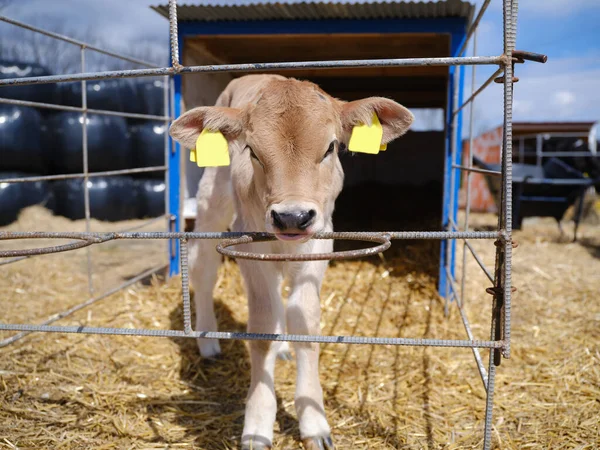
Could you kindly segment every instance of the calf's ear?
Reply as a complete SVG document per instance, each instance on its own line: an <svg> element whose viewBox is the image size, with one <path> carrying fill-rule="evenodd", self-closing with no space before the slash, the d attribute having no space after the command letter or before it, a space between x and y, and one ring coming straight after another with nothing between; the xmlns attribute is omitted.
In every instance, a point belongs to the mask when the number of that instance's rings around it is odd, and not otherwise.
<svg viewBox="0 0 600 450"><path fill-rule="evenodd" d="M190 110L183 114L172 123L169 130L171 137L185 147L191 149L195 147L197 139L201 132L206 128L211 131L219 131L229 140L235 139L242 132L242 122L240 116L240 110L235 108L212 106L214 107L198 107Z"/></svg>
<svg viewBox="0 0 600 450"><path fill-rule="evenodd" d="M373 113L377 115L383 129L382 143L386 144L395 139L401 136L407 132L414 120L414 116L408 109L394 101L386 98L378 97L372 97L349 102L342 103L342 122L344 133L344 141L348 142L354 126L365 124L371 124Z"/></svg>

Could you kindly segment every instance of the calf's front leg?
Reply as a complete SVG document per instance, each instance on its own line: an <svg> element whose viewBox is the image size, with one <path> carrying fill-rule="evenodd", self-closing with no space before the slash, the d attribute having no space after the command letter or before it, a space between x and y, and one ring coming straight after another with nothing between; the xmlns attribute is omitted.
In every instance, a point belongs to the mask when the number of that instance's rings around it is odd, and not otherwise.
<svg viewBox="0 0 600 450"><path fill-rule="evenodd" d="M242 437L242 449L247 450L271 449L277 406L274 384L274 370L276 359L282 343L266 341L249 341L251 364L251 383L246 404L245 419ZM249 311L248 332L273 334L285 332L284 313L280 294L281 274L276 265L272 263L251 262L238 260L239 265L246 285Z"/></svg>
<svg viewBox="0 0 600 450"><path fill-rule="evenodd" d="M294 345L297 363L295 406L299 422L300 434L306 450L316 450L333 449L330 427L327 421L323 401L323 393L319 377L319 345L315 343L296 342ZM291 292L287 305L287 326L289 334L303 334L320 335L320 291L322 279L327 266L327 262L299 262L289 263L289 273L291 285ZM323 241L312 241L318 248L313 252L328 252L332 250L331 242Z"/></svg>

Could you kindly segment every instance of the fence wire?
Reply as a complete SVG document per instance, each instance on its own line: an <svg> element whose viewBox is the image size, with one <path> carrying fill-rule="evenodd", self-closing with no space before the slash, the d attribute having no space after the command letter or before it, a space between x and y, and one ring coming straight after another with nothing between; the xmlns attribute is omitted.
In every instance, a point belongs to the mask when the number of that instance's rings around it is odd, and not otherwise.
<svg viewBox="0 0 600 450"><path fill-rule="evenodd" d="M101 295L90 298L66 311L56 314L40 324L0 324L0 330L16 331L20 333L0 342L0 347L10 344L32 332L56 332L65 333L179 337L379 345L400 345L471 348L486 391L485 418L483 448L489 450L491 446L492 416L496 369L502 359L510 356L511 297L512 287L512 106L514 54L520 63L525 60L545 62L545 56L524 52L515 52L516 28L518 8L517 0L503 0L503 54L495 56L477 56L477 28L491 1L485 0L467 31L466 37L455 57L324 61L181 66L179 56L176 0L169 0L169 14L171 57L171 67L157 67L147 62L105 50L1 16L0 20L81 47L81 73L0 80L0 87L9 86L78 81L82 83L82 108L6 99L0 99L0 103L81 112L84 116L92 113L161 121L168 127L174 107L173 76L195 73L284 71L291 69L317 69L367 67L456 66L453 99L449 125L451 136L449 175L451 216L455 205L454 193L459 172L467 172L464 230L460 230L453 216L449 218L447 230L432 232L413 231L401 232L323 233L314 237L320 239L355 239L373 242L385 247L391 239L435 239L446 241L446 254L442 261L447 278L446 300L456 303L468 340L452 340L373 337L209 332L192 328L188 266L188 240L193 239L229 240L219 245L222 253L245 258L268 259L268 255L244 253L227 250L230 246L245 242L273 239L272 235L265 233L210 233L184 233L173 230L162 232L131 232L95 233L90 231L89 192L85 189L86 215L86 233L0 232L0 240L27 239L69 239L74 241L63 245L23 250L0 250L1 264L20 261L29 257L87 247L121 239L161 239L170 241L169 252L175 252L172 242L179 242L181 272L184 330L140 329L77 326L55 326L51 324L99 301L159 270L155 268ZM85 81L112 78L158 76L166 76L164 93L165 111L164 116L125 113L87 109ZM476 97L499 77L503 83L504 101L502 171L486 171L473 167L473 111ZM466 254L468 250L493 286L486 291L493 293L490 340L475 340L465 309ZM502 177L502 192L497 231L487 232L470 230L471 173L483 173ZM29 182L54 179L81 178L85 180L97 176L164 170L168 189L177 186L168 186L169 136L165 131L165 165L161 166L95 173L90 173L88 167L86 120L83 124L84 173L17 179L5 179L0 182ZM85 73L85 50L99 52L146 68ZM469 157L466 165L459 160L457 117L469 106ZM496 246L495 268L492 272L487 268L471 244L472 239L494 239ZM459 105L458 91L459 71L466 65L472 66L471 95ZM463 240L462 273L460 287L453 273L450 244L457 240ZM476 65L496 65L500 68L475 90ZM326 259L361 257L373 250L366 249L345 254L333 253L319 255ZM480 349L489 349L488 369L484 364ZM92 260L88 257L88 277L92 293ZM473 56L462 56L473 38ZM301 260L303 255L283 255L285 260Z"/></svg>

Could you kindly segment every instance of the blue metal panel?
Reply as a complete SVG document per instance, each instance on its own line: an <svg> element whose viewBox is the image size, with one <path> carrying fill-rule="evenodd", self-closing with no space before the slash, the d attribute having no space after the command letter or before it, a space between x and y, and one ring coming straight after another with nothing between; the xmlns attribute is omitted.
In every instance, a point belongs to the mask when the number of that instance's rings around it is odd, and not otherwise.
<svg viewBox="0 0 600 450"><path fill-rule="evenodd" d="M454 108L454 75L456 67L449 67L446 118L445 132L446 130L445 143L444 178L443 185L442 210L442 229L448 229L449 223L450 191L451 145L450 136L451 138L452 112ZM449 241L443 239L440 244L440 262L438 288L440 295L445 296L447 292L448 286L446 269L447 263L447 245Z"/></svg>
<svg viewBox="0 0 600 450"><path fill-rule="evenodd" d="M456 161L452 161L451 143L452 113L457 105L454 105L454 97L455 89L458 89L458 103L462 105L464 86L464 66L458 67L454 66L449 68L448 97L446 116L446 149L444 179L443 187L444 189L442 211L442 228L445 230L449 229L449 218L452 217L455 223L457 222L458 208L458 201L460 186L457 170L451 167L462 159L462 110L457 116L456 137ZM441 242L440 251L440 264L438 290L441 295L446 296L450 291L447 276L447 252L450 251L450 265L449 270L454 278L456 274L456 240L446 240ZM454 34L451 44L452 56L456 56L466 37L466 27L461 34ZM454 191L451 193L451 176L453 169L455 173ZM460 70L458 86L455 86L454 77L456 70ZM454 198L453 210L450 211L451 198Z"/></svg>
<svg viewBox="0 0 600 450"><path fill-rule="evenodd" d="M285 20L234 22L182 22L178 25L180 36L203 35L285 34L341 33L447 33L452 35L451 55L455 54L458 50L466 28L466 19L456 18L420 19L388 19L366 20L341 20L337 19L323 20Z"/></svg>
<svg viewBox="0 0 600 450"><path fill-rule="evenodd" d="M181 202L180 198L181 180L181 145L170 138L170 149L168 165L169 212L170 216L171 231L181 232L181 213L180 208ZM179 240L171 240L169 247L169 276L178 275L180 270L179 245ZM182 89L181 74L174 76L173 110L172 113L175 118L179 117L181 113ZM180 59L181 61L182 43L182 38L180 37L179 42Z"/></svg>
<svg viewBox="0 0 600 450"><path fill-rule="evenodd" d="M464 109L457 114L457 126L455 138L456 142L456 158L453 162L454 165L459 165L462 159L462 135L463 115ZM453 211L450 212L452 216L454 223L458 224L458 209L460 185L460 177L463 173L458 169L451 169L455 171L454 175L455 177L454 192L450 193L453 197ZM463 102L464 90L465 65L458 68L459 72L459 87L458 102L461 106ZM451 253L451 264L450 271L453 277L456 278L456 240L452 240Z"/></svg>

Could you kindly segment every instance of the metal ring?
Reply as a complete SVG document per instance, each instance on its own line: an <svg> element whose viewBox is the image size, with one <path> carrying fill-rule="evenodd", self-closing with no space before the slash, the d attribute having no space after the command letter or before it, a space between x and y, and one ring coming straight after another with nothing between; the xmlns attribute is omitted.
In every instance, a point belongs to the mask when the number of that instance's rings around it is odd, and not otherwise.
<svg viewBox="0 0 600 450"><path fill-rule="evenodd" d="M273 236L267 237L259 237L256 241L253 237L245 235L239 238L225 240L219 243L216 247L217 252L228 257L253 260L268 261L306 261L339 260L357 258L378 254L388 249L391 245L391 237L387 234L368 236L353 236L349 233L337 239L362 241L380 243L377 246L364 249L336 252L305 254L269 254L238 251L227 249L232 246L257 242L271 241L277 239ZM327 238L315 237L315 239L336 239L336 238Z"/></svg>
<svg viewBox="0 0 600 450"><path fill-rule="evenodd" d="M72 243L49 247L38 248L17 250L0 250L0 258L43 255L68 251L86 247L103 240L95 237L89 237L75 236L65 233L67 239L75 239L78 241ZM22 233L4 232L0 234L0 240L25 239L39 239L48 238L42 233Z"/></svg>

